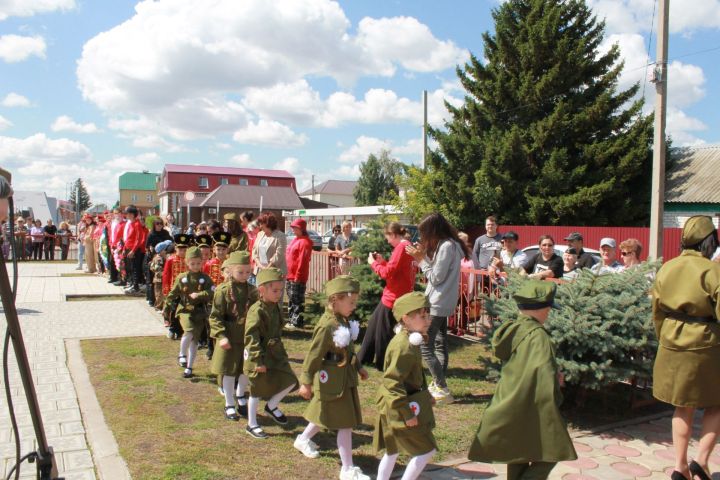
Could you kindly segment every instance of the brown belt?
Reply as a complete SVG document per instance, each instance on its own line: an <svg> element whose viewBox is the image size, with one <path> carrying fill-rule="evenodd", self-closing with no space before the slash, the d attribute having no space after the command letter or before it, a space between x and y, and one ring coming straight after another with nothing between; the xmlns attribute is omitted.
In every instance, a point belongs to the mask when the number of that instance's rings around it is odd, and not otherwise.
<svg viewBox="0 0 720 480"><path fill-rule="evenodd" d="M664 313L666 313L671 318L685 322L692 323L710 323L717 322L715 318L711 316L693 316L681 311L667 310L663 309Z"/></svg>

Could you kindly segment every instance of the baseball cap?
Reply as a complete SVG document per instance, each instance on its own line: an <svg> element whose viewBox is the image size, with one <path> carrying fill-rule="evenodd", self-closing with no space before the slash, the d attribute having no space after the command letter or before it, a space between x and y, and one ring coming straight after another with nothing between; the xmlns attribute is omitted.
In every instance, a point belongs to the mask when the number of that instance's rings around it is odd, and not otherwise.
<svg viewBox="0 0 720 480"><path fill-rule="evenodd" d="M573 232L563 239L566 241L574 241L578 240L581 241L583 240L583 236L578 232Z"/></svg>
<svg viewBox="0 0 720 480"><path fill-rule="evenodd" d="M570 254L574 255L578 255L578 253L576 249L572 247L569 248L564 252Z"/></svg>
<svg viewBox="0 0 720 480"><path fill-rule="evenodd" d="M600 247L604 246L608 246L612 248L616 248L616 243L615 239L608 237L606 237L601 239L600 243Z"/></svg>
<svg viewBox="0 0 720 480"><path fill-rule="evenodd" d="M512 231L509 231L504 234L503 233L502 239L511 239L516 241L519 240L519 236L516 232Z"/></svg>
<svg viewBox="0 0 720 480"><path fill-rule="evenodd" d="M291 223L291 227L299 228L299 229L303 231L307 229L306 228L307 224L305 220L301 218L297 218Z"/></svg>

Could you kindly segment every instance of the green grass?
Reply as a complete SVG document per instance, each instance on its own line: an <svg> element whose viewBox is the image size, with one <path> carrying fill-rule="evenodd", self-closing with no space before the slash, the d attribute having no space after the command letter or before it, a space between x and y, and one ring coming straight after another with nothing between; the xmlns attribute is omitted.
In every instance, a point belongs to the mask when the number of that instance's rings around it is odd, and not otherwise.
<svg viewBox="0 0 720 480"><path fill-rule="evenodd" d="M208 362L202 350L194 369L196 377L190 380L183 379L176 362L178 342L156 337L82 340L83 353L99 401L133 477L139 479L198 479L277 478L337 478L339 461L334 434L322 432L314 439L321 447L321 457L315 460L307 459L292 448L292 442L307 424L302 415L308 403L293 392L280 406L291 421L286 428L279 427L259 413L259 421L271 438L264 440L254 440L244 432L246 421L232 422L223 419L224 401L217 391L215 377L210 374ZM465 455L493 387L485 380L479 357L488 355L483 345L459 343L451 345L449 376L448 383L457 400L455 404L436 407L436 437L439 449L436 461ZM368 366L370 379L359 386L364 422L353 433L354 461L368 473L376 471L378 459L372 451L372 431L376 416L375 400L381 373ZM298 376L311 333L309 329L288 334L284 341L291 358L291 365Z"/></svg>

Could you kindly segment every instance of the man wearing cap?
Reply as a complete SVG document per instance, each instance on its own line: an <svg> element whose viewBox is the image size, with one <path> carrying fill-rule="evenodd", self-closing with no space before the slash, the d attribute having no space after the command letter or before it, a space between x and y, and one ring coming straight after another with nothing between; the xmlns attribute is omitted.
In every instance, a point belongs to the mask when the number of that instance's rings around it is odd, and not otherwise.
<svg viewBox="0 0 720 480"><path fill-rule="evenodd" d="M606 237L601 239L600 243L601 261L594 265L591 269L594 273L600 275L612 273L618 273L623 271L624 267L617 259L616 240L610 237Z"/></svg>
<svg viewBox="0 0 720 480"><path fill-rule="evenodd" d="M568 242L568 247L574 248L577 253L576 269L591 268L595 263L595 258L583 249L583 236L578 232L573 232L564 239Z"/></svg>
<svg viewBox="0 0 720 480"><path fill-rule="evenodd" d="M248 235L243 231L239 215L234 212L224 214L224 230L232 236L228 248L228 253L241 250L248 251Z"/></svg>
<svg viewBox="0 0 720 480"><path fill-rule="evenodd" d="M513 296L520 312L515 319L506 319L496 332L492 341L495 356L503 362L500 379L491 402L484 414L468 455L472 461L507 463L507 476L508 480L527 479L546 479L558 461L576 460L577 456L558 406L562 402L558 370L550 337L543 326L552 307L557 287L553 282L530 280L523 283Z"/></svg>
<svg viewBox="0 0 720 480"><path fill-rule="evenodd" d="M679 256L666 262L658 272L652 292L653 321L658 339L658 348L653 371L653 396L676 407L672 425L674 447L676 454L675 470L687 478L709 478L708 461L716 442L720 421L720 327L720 265L709 260L718 246L717 230L709 216L695 216L688 219L684 225L681 240L683 250ZM695 409L704 409L702 428L703 433L695 460L688 465L687 450L692 430Z"/></svg>
<svg viewBox="0 0 720 480"><path fill-rule="evenodd" d="M304 317L303 319L306 285L309 274L309 267L312 254L313 244L307 233L305 220L301 218L297 218L290 224L295 237L286 250L287 278L287 292L289 300L288 307L288 322L287 327L292 328L301 328L304 324Z"/></svg>
<svg viewBox="0 0 720 480"><path fill-rule="evenodd" d="M518 270L522 269L527 261L527 254L518 248L519 235L513 231L509 231L502 235L502 248L498 257L494 255L488 268L492 276L493 271L500 272L511 270Z"/></svg>

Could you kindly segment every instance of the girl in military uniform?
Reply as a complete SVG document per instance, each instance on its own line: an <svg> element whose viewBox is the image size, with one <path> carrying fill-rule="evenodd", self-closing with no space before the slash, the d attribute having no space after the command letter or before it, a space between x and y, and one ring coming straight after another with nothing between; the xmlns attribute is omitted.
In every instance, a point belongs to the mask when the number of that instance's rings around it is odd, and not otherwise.
<svg viewBox="0 0 720 480"><path fill-rule="evenodd" d="M671 478L677 480L693 478L710 479L708 460L716 444L720 428L720 327L720 265L710 260L718 245L717 232L709 216L693 216L684 225L681 239L683 250L680 256L665 263L658 272L652 294L653 319L659 342L653 373L653 396L676 407L672 423L672 432L676 463ZM704 410L697 458L688 464L687 451L692 432L693 419L696 408Z"/></svg>
<svg viewBox="0 0 720 480"><path fill-rule="evenodd" d="M393 305L393 316L400 321L396 327L397 333L389 343L384 359L383 379L379 389L377 402L379 410L373 437L373 445L377 455L384 448L386 452L379 465L377 479L386 480L390 478L399 453L412 456L401 480L413 480L418 478L436 451L437 447L432 431L435 424L432 408L434 401L428 389L423 370L421 353L419 347L427 336L427 331L431 323L429 312L429 302L421 292L410 292L398 298Z"/></svg>
<svg viewBox="0 0 720 480"><path fill-rule="evenodd" d="M279 305L283 294L283 276L281 271L275 268L269 268L258 273L257 282L260 299L249 308L245 326L245 343L243 371L249 380L248 424L245 431L254 438L265 439L267 435L257 422L257 409L261 398L266 399L265 413L274 421L281 425L287 424L288 420L278 406L284 397L298 387L298 381L289 364L288 356L281 339L282 330L284 323Z"/></svg>
<svg viewBox="0 0 720 480"><path fill-rule="evenodd" d="M213 304L209 320L211 337L216 340L218 347L212 358L211 371L217 375L225 401L225 417L230 420L239 420L239 414L247 418L247 400L244 395L248 382L247 376L243 374L244 335L246 314L250 305L254 304L258 299L256 288L246 283L252 271L248 252L238 251L230 255L222 266L228 270L229 276L228 280L217 287L214 293ZM236 410L236 396L240 407Z"/></svg>
<svg viewBox="0 0 720 480"><path fill-rule="evenodd" d="M359 283L348 275L341 275L326 283L325 292L328 298L328 306L315 327L311 344L303 365L299 395L311 401L304 416L310 422L303 433L296 438L293 446L309 458L318 458L317 445L310 439L322 429L337 430L337 443L342 465L340 480L370 480L358 467L354 466L352 458L352 429L362 422L360 402L358 392L358 375L365 381L369 376L354 354L353 341L357 339L359 331L359 322L347 320L356 308L359 291Z"/></svg>
<svg viewBox="0 0 720 480"><path fill-rule="evenodd" d="M176 280L167 297L163 313L168 319L175 304L175 313L184 331L180 344L180 350L177 363L184 369L183 377L188 378L193 376L192 370L198 347L198 340L207 320L208 314L207 304L211 301L213 294L213 286L211 278L202 272L202 263L201 253L197 247L193 247L187 250L185 258L188 271L180 274Z"/></svg>
<svg viewBox="0 0 720 480"><path fill-rule="evenodd" d="M559 409L562 398L560 391L558 370L549 334L543 327L553 303L557 285L551 282L536 280L528 280L512 295L521 313L514 319L507 319L497 330L492 340L494 355L503 362L500 379L489 407L485 411L468 455L472 461L507 463L507 480L545 480L558 461L575 460L577 456Z"/></svg>

